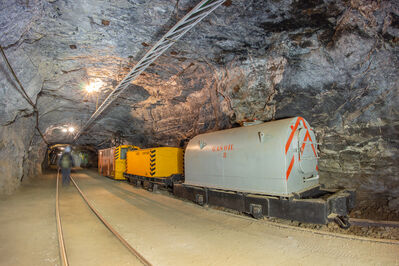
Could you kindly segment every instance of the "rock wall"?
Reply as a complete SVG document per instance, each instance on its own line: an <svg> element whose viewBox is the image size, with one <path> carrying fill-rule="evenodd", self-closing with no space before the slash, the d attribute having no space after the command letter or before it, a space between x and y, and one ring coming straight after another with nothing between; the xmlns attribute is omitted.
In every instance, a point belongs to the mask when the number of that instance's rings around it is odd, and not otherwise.
<svg viewBox="0 0 399 266"><path fill-rule="evenodd" d="M25 164L28 159L29 148L32 141L32 137L33 133L32 130L34 127L32 118L20 118L10 125L0 127L0 194L11 194L19 185L23 178L27 176L27 172L23 169Z"/></svg>
<svg viewBox="0 0 399 266"><path fill-rule="evenodd" d="M37 175L41 170L40 165L42 158L42 154L39 154L39 150L43 150L43 142L35 130L36 120L34 109L24 98L23 93L18 83L7 66L5 60L0 55L0 174L0 194L9 194L16 190L21 182L31 176ZM30 52L26 51L21 45L26 41L29 43L24 37L33 36L32 27L42 14L43 2L36 1L28 8L25 3L17 2L2 1L0 4L0 42L11 65L20 82L22 83L28 98L35 104L38 96L42 87L43 79L38 70L36 63L32 60Z"/></svg>
<svg viewBox="0 0 399 266"><path fill-rule="evenodd" d="M303 116L315 127L319 143L321 181L328 186L354 187L361 190L385 193L389 195L399 195L399 119L398 115L399 93L398 5L388 1L353 1L349 2L293 1L284 12L285 17L272 22L261 23L266 32L272 32L269 38L274 40L264 52L258 52L245 60L231 60L230 65L221 71L223 87L231 105L235 119L240 120L257 118L264 121L294 116Z"/></svg>

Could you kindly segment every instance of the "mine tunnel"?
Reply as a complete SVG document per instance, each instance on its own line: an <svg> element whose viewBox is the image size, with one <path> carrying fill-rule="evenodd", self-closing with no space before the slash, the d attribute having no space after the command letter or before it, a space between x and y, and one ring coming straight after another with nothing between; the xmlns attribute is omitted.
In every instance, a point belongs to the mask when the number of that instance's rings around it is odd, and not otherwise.
<svg viewBox="0 0 399 266"><path fill-rule="evenodd" d="M399 1L257 0L134 1L62 0L2 1L0 9L0 265L338 265L398 265L399 256Z"/></svg>

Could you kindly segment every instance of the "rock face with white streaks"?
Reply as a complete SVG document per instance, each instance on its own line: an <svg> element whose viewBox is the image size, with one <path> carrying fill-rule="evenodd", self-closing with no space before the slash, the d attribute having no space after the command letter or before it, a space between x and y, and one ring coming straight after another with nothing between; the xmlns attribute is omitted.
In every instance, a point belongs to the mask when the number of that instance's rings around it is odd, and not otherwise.
<svg viewBox="0 0 399 266"><path fill-rule="evenodd" d="M355 187L360 190L399 195L399 80L399 5L394 1L356 1L302 0L258 1L228 0L155 61L99 119L78 142L103 147L111 146L111 139L116 136L123 141L145 147L156 145L182 146L196 134L231 127L246 120L257 119L266 121L293 116L302 116L310 122L318 136L320 156L319 166L322 182L329 186ZM113 1L90 0L84 1L56 1L35 0L31 1L0 1L0 42L15 72L38 111L38 127L49 143L69 143L74 135L61 131L68 126L81 127L95 110L97 99L100 103L153 44L195 5L195 1L153 1L135 0ZM39 173L46 146L36 130L36 113L16 89L18 85L2 59L0 65L0 160L0 192L11 193L23 178ZM85 84L98 79L104 84L98 93L91 95L84 91Z"/></svg>

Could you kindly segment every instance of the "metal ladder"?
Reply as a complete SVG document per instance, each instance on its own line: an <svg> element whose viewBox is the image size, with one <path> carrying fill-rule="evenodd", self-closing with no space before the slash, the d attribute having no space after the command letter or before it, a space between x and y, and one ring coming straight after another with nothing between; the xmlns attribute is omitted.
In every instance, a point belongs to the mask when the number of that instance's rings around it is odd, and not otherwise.
<svg viewBox="0 0 399 266"><path fill-rule="evenodd" d="M99 116L128 86L135 79L152 63L187 32L209 14L223 3L226 1L224 0L203 0L188 13L174 26L155 44L133 68L107 97L85 124L74 137L73 142L74 144L81 135Z"/></svg>

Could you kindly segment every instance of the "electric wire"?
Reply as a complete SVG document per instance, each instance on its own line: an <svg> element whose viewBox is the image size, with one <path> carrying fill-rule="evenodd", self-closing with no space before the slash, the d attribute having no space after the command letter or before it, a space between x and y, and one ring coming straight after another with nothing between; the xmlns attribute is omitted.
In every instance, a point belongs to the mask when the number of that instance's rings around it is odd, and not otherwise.
<svg viewBox="0 0 399 266"><path fill-rule="evenodd" d="M3 49L1 45L0 44L0 49L3 59L5 62L8 68L18 84L20 88L15 87L16 89L23 97L34 109L35 111L36 107L35 105L32 101L26 92L20 81L16 75L14 70L9 62L8 58L7 58Z"/></svg>
<svg viewBox="0 0 399 266"><path fill-rule="evenodd" d="M33 113L35 114L36 118L36 123L35 128L38 132L41 137L46 144L46 145L50 145L49 144L42 133L39 127L39 113L37 107L37 106L31 99L27 93L19 79L16 74L7 57L1 45L0 46L0 51L3 59L12 75L19 86L13 86L17 92L19 92L24 99L31 105L33 109Z"/></svg>

